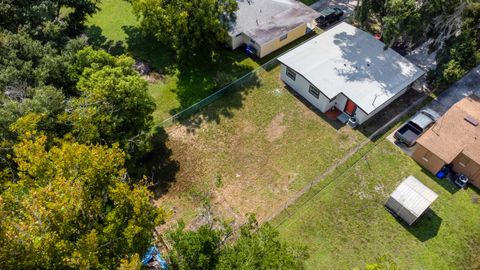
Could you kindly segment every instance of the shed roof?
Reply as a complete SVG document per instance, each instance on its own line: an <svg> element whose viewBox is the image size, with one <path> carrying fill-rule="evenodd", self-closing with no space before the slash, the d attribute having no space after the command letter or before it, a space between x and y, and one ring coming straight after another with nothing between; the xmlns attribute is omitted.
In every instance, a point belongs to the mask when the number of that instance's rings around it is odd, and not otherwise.
<svg viewBox="0 0 480 270"><path fill-rule="evenodd" d="M343 22L338 25L278 58L280 62L291 68L304 77L330 99L342 93L350 99L368 114L375 110L424 74L422 70L391 49L384 50L384 44L369 34L349 24Z"/></svg>
<svg viewBox="0 0 480 270"><path fill-rule="evenodd" d="M424 211L435 201L438 195L426 186L413 176L409 176L397 187L390 197L402 205L402 207L417 217L421 216Z"/></svg>
<svg viewBox="0 0 480 270"><path fill-rule="evenodd" d="M311 22L318 16L317 12L299 1L291 0L237 0L239 8L236 12L236 21L229 32L232 36L240 33L244 33L259 44L264 44L283 35L293 29L305 23Z"/></svg>
<svg viewBox="0 0 480 270"><path fill-rule="evenodd" d="M472 94L471 96L464 98L451 107L436 123L419 138L416 142L424 147L448 164L452 162L461 152L479 165L480 163L480 125L476 126L465 120L467 116L480 122L480 98Z"/></svg>

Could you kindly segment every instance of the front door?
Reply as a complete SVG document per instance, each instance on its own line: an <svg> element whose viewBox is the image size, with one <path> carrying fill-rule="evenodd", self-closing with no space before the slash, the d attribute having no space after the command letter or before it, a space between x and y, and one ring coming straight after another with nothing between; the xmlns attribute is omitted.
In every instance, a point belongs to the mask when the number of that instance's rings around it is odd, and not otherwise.
<svg viewBox="0 0 480 270"><path fill-rule="evenodd" d="M344 112L350 116L353 116L353 114L357 106L353 101L349 100L348 99L344 109Z"/></svg>

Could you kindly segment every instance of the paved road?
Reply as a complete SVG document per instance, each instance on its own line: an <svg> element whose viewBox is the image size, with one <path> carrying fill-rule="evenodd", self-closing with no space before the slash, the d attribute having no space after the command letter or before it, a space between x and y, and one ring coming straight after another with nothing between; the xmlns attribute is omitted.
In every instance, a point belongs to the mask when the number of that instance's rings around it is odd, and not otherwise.
<svg viewBox="0 0 480 270"><path fill-rule="evenodd" d="M455 83L449 88L441 94L433 101L424 108L430 108L436 111L442 115L453 105L465 97L474 94L480 97L480 65L471 71L460 80Z"/></svg>

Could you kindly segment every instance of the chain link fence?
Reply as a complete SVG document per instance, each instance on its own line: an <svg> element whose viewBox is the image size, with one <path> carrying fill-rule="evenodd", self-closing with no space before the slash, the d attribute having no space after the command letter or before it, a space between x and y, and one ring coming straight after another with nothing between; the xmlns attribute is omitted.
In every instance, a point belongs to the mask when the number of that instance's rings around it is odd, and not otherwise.
<svg viewBox="0 0 480 270"><path fill-rule="evenodd" d="M207 97L170 117L161 122L161 126L166 126L170 125L175 122L188 117L199 111L201 109L212 103L222 97L231 92L236 91L243 89L248 85L255 82L259 74L263 72L267 72L272 69L279 65L279 61L275 58L270 60L262 65L244 75L218 90Z"/></svg>

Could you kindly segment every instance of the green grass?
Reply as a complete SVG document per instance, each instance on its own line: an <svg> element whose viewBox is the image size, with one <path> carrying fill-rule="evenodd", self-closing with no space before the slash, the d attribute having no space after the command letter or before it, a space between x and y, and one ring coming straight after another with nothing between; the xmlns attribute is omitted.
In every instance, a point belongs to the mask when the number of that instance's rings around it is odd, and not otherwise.
<svg viewBox="0 0 480 270"><path fill-rule="evenodd" d="M240 90L228 94L185 121L166 128L168 136L168 147L172 152L171 159L178 161L178 170L168 190L156 203L168 209L176 209L172 222L180 218L195 224L199 207L205 200L210 202L215 215L228 220L243 221L247 213L252 212L261 220L269 216L277 209L281 208L287 199L366 138L361 132L345 127L337 129L335 123L330 123L312 111L285 89L283 84L279 79L279 67L261 73Z"/></svg>
<svg viewBox="0 0 480 270"><path fill-rule="evenodd" d="M303 38L262 59L253 59L246 56L243 52L224 49L218 49L214 56L191 58L193 64L188 67L182 67L177 64L177 60L171 51L151 37L144 36L138 28L138 22L133 14L131 5L127 1L109 0L103 0L100 5L101 10L89 19L87 33L93 46L105 49L114 54L126 53L147 63L155 73L160 74L161 79L150 86L149 91L155 99L157 110L154 115L156 124L181 110L186 108L247 73L286 50L291 48L311 36Z"/></svg>
<svg viewBox="0 0 480 270"><path fill-rule="evenodd" d="M403 269L478 269L480 262L477 251L480 244L480 204L474 202L479 198L478 192L471 189L457 191L453 185L443 180L435 180L415 162L405 155L391 143L382 139L377 145L370 144L350 162L351 168L341 175L337 174L327 179L323 183L299 200L297 204L277 218L273 223L279 226L281 237L288 242L309 246L311 255L307 262L308 269L349 269L362 266L366 263L374 262L376 257L388 255ZM403 225L385 210L383 206L389 195L407 175L414 175L438 194L439 198L432 204L432 210L423 217L411 228ZM365 157L354 163L364 152L368 152Z"/></svg>

